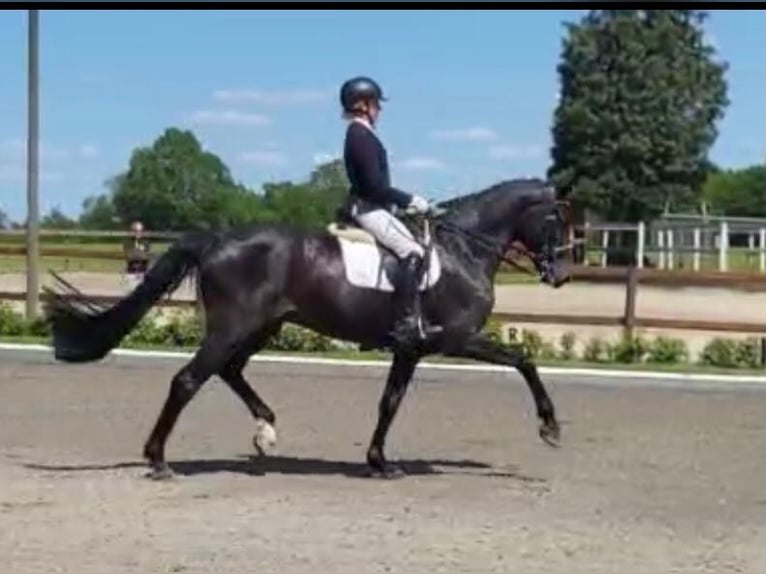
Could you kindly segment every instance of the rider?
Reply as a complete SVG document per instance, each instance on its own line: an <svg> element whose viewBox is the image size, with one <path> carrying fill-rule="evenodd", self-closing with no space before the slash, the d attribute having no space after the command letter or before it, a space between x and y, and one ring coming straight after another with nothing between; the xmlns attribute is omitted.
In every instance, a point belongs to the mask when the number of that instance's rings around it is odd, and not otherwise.
<svg viewBox="0 0 766 574"><path fill-rule="evenodd" d="M420 313L419 286L424 269L424 248L416 241L411 233L393 214L394 208L410 209L422 213L429 213L430 207L426 199L417 195L407 193L391 185L386 149L374 131L375 124L381 110L380 102L386 100L380 87L373 79L366 77L355 77L344 82L340 90L340 101L345 119L349 120L345 138L344 155L345 168L350 184L350 214L359 226L374 236L378 242L390 249L402 261L395 285L395 322L391 336L397 344L407 346L425 339L427 333L439 331L439 328L425 328Z"/></svg>

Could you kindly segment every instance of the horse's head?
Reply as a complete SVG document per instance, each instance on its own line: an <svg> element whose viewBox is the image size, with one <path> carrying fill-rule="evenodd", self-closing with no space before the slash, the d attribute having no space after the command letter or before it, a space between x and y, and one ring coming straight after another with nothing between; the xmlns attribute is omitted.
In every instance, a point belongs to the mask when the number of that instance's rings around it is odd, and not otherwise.
<svg viewBox="0 0 766 574"><path fill-rule="evenodd" d="M531 260L541 281L558 288L571 278L559 254L567 248L561 246L569 237L570 215L568 203L557 200L555 190L539 178L502 181L485 190L441 203L440 207L448 212L441 225L463 236L468 242L483 246L484 252L499 255L501 259L517 265L508 255L508 251L516 251Z"/></svg>
<svg viewBox="0 0 766 574"><path fill-rule="evenodd" d="M561 255L568 249L565 245L569 238L569 230L571 223L569 204L562 201L557 201L552 193L541 201L532 203L521 211L512 239L511 248L520 252L532 261L541 281L557 289L572 278Z"/></svg>

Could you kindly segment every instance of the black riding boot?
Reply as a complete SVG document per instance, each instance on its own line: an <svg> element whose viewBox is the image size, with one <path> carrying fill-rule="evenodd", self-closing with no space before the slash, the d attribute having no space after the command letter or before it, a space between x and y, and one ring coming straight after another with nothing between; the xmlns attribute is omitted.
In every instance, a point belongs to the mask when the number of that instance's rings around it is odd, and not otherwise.
<svg viewBox="0 0 766 574"><path fill-rule="evenodd" d="M395 321L391 336L397 346L409 347L425 340L428 333L438 332L439 328L427 328L422 322L421 315L419 286L423 273L423 259L413 254L404 259L401 263L395 287L394 300L394 307Z"/></svg>

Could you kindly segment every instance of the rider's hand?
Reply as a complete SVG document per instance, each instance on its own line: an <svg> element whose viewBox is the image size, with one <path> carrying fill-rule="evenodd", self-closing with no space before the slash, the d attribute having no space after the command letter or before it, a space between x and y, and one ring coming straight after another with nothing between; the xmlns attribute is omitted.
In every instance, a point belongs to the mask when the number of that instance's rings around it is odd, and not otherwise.
<svg viewBox="0 0 766 574"><path fill-rule="evenodd" d="M417 195L413 195L410 203L407 210L413 210L420 213L428 213L430 209L430 204L426 199L422 197Z"/></svg>

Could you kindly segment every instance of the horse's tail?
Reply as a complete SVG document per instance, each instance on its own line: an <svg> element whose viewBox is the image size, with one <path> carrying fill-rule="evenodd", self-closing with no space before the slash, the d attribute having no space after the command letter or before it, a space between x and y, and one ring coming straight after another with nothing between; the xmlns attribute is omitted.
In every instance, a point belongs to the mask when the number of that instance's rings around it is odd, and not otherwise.
<svg viewBox="0 0 766 574"><path fill-rule="evenodd" d="M108 309L99 308L83 294L59 278L72 293L66 298L59 294L50 293L45 305L47 318L51 326L55 359L69 362L87 362L101 359L112 349L138 324L141 319L164 294L175 290L188 273L199 266L202 254L211 241L213 235L204 232L184 237L172 245L147 272L142 281L130 294Z"/></svg>

